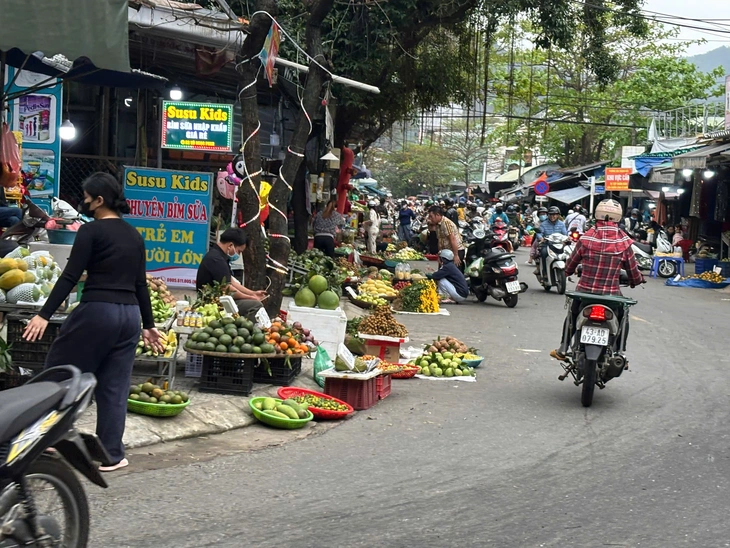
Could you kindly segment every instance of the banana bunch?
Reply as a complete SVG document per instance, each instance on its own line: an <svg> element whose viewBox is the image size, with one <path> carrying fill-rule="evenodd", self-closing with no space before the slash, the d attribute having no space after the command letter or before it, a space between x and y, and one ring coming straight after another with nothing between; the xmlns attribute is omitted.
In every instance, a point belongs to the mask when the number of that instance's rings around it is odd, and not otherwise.
<svg viewBox="0 0 730 548"><path fill-rule="evenodd" d="M173 330L169 330L168 333L160 333L160 342L165 348L164 352L162 355L163 358L169 358L174 355L178 343L176 334ZM145 344L145 343L141 336L135 352L135 357L154 358L160 357L161 355L157 350L150 347Z"/></svg>

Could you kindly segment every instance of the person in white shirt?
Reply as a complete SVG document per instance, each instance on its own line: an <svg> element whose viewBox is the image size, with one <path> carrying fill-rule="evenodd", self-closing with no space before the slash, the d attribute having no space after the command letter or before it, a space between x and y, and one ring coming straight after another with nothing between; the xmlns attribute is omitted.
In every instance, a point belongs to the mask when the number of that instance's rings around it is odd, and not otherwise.
<svg viewBox="0 0 730 548"><path fill-rule="evenodd" d="M567 229L569 233L575 230L580 234L584 233L587 221L586 217L583 212L583 208L579 205L576 204L574 213L568 215L565 220L565 224Z"/></svg>
<svg viewBox="0 0 730 548"><path fill-rule="evenodd" d="M381 218L377 211L379 204L376 200L372 200L368 203L369 211L368 220L363 224L367 232L367 251L370 253L376 253L376 241L380 226Z"/></svg>

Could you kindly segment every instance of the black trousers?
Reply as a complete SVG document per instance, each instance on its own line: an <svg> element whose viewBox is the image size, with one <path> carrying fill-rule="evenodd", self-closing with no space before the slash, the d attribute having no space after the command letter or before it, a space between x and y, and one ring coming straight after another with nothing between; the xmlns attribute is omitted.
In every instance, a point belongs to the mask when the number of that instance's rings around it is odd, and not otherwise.
<svg viewBox="0 0 730 548"><path fill-rule="evenodd" d="M326 255L330 257L334 258L335 254L335 242L334 238L327 236L314 236L313 247L322 251Z"/></svg>
<svg viewBox="0 0 730 548"><path fill-rule="evenodd" d="M122 440L126 421L127 403L136 348L140 338L140 311L138 306L101 302L82 302L63 323L59 335L52 345L46 358L45 368L60 365L74 365L83 372L94 373L98 382L95 392L97 411L96 433L115 464L124 458L124 446Z"/></svg>

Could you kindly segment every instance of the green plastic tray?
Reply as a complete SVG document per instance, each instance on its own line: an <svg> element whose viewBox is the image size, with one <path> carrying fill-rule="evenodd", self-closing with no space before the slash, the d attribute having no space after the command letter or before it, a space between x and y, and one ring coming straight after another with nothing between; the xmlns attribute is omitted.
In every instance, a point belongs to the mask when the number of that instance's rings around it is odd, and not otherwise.
<svg viewBox="0 0 730 548"><path fill-rule="evenodd" d="M139 414L151 416L164 417L171 417L180 414L189 405L190 401L180 404L168 404L162 405L154 403L142 402L141 401L128 399L127 404L128 411Z"/></svg>
<svg viewBox="0 0 730 548"><path fill-rule="evenodd" d="M311 411L307 411L309 417L302 419L285 419L269 415L258 409L253 405L258 401L263 401L266 397L257 397L249 399L249 405L254 415L259 421L276 428L285 429L296 429L304 427L306 423L312 420L314 416ZM281 403L283 400L274 398L277 403Z"/></svg>

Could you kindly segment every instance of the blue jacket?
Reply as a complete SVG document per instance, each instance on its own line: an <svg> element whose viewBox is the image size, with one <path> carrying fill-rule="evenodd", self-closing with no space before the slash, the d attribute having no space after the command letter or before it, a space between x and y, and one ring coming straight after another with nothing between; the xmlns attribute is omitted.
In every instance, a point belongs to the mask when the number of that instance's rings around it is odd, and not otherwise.
<svg viewBox="0 0 730 548"><path fill-rule="evenodd" d="M504 222L504 223L508 225L511 223L510 222L509 218L505 212L499 213L495 212L490 218L489 225L493 225L498 218L501 218Z"/></svg>
<svg viewBox="0 0 730 548"><path fill-rule="evenodd" d="M544 221L540 225L542 232L541 236L546 237L556 233L559 233L566 236L568 235L566 227L563 221L558 219L553 225L549 219Z"/></svg>
<svg viewBox="0 0 730 548"><path fill-rule="evenodd" d="M445 279L452 283L459 294L463 297L468 297L469 291L466 279L464 275L453 262L449 261L443 264L437 271L427 277L438 282L438 280Z"/></svg>

